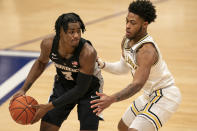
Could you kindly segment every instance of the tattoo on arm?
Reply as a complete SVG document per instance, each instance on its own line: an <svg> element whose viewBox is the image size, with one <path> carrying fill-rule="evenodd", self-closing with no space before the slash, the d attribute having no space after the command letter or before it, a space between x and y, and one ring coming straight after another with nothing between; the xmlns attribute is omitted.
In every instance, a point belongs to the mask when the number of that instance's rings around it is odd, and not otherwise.
<svg viewBox="0 0 197 131"><path fill-rule="evenodd" d="M141 88L141 86L137 84L129 84L127 87L114 95L116 99L116 102L124 100L136 94Z"/></svg>

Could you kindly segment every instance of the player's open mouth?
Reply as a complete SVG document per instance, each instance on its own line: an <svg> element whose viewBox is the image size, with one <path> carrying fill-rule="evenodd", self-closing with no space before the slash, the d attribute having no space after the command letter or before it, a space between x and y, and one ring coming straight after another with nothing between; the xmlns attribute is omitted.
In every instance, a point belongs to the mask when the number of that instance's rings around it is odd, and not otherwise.
<svg viewBox="0 0 197 131"><path fill-rule="evenodd" d="M126 34L127 36L131 34L130 32L126 31Z"/></svg>

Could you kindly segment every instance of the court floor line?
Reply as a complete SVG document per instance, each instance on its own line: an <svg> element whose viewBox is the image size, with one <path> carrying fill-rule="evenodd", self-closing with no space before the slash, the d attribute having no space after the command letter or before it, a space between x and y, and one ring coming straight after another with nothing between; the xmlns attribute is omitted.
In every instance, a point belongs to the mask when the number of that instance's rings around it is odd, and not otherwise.
<svg viewBox="0 0 197 131"><path fill-rule="evenodd" d="M117 13L116 13L106 16L93 20L86 23L85 22L86 27L87 25L91 25L99 22L104 21L108 19L110 19L121 15L126 13L128 11L121 11ZM4 49L5 50L11 50L18 47L25 45L30 44L43 39L51 36L55 34L53 33L51 34L50 34L36 38L31 40L20 43L9 47Z"/></svg>
<svg viewBox="0 0 197 131"><path fill-rule="evenodd" d="M32 66L35 61L36 60L33 60L28 63L21 69L12 76L5 81L5 82L0 85L0 100L7 94L11 91L17 86L15 85L19 85L22 81L24 81L27 76L28 73L25 73L30 71L28 70L30 70Z"/></svg>
<svg viewBox="0 0 197 131"><path fill-rule="evenodd" d="M118 12L117 12L113 14L109 15L93 20L86 23L85 25L90 25L95 24L99 22L103 21L116 17L120 16L126 13L128 11L126 10ZM55 35L53 34L49 34L44 36L43 36L30 40L20 43L14 45L4 49L5 50L11 50L18 47L25 45L30 44L43 39L50 36ZM155 4L161 3L168 0L155 0L151 2L153 2Z"/></svg>

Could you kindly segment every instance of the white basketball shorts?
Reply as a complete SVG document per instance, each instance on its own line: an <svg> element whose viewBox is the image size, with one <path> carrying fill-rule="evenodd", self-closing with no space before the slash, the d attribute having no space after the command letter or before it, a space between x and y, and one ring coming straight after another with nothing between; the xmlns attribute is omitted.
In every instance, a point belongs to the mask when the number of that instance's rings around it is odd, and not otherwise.
<svg viewBox="0 0 197 131"><path fill-rule="evenodd" d="M148 131L146 127L147 127L151 124L148 123L152 123L153 127L154 126L153 130L149 130L152 131L156 131L160 128L161 128L164 123L168 120L177 109L181 101L181 94L179 90L180 89L175 86L171 86L163 89L160 89L154 92L148 97L144 94L140 96L135 100L133 102L128 108L122 117L123 122L130 128L133 128L138 130L139 131ZM145 118L146 119L141 119L141 118Z"/></svg>

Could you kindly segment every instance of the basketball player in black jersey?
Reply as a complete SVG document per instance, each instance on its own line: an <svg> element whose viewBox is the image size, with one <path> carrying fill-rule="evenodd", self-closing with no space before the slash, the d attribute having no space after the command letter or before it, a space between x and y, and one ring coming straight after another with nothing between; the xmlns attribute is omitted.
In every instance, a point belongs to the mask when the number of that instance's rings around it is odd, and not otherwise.
<svg viewBox="0 0 197 131"><path fill-rule="evenodd" d="M63 14L56 20L55 27L56 35L52 37L44 39L41 44L41 51L40 55L33 65L23 86L14 96L13 99L20 95L24 95L35 81L42 73L46 67L50 59L52 60L56 68L57 73L55 77L53 92L49 99L49 103L45 104L36 105L32 107L37 109L36 115L32 121L32 124L38 121L42 118L40 129L42 131L58 131L60 127L64 120L66 120L69 114L76 104L78 108L78 118L80 122L80 131L97 131L100 118L93 113L91 107L90 102L93 98L91 97L96 96L95 92L100 90L101 85L102 87L102 77L96 63L97 54L96 51L88 40L81 38L81 32L83 33L85 30L85 26L80 18L77 14L73 13L66 13L68 14Z"/></svg>

